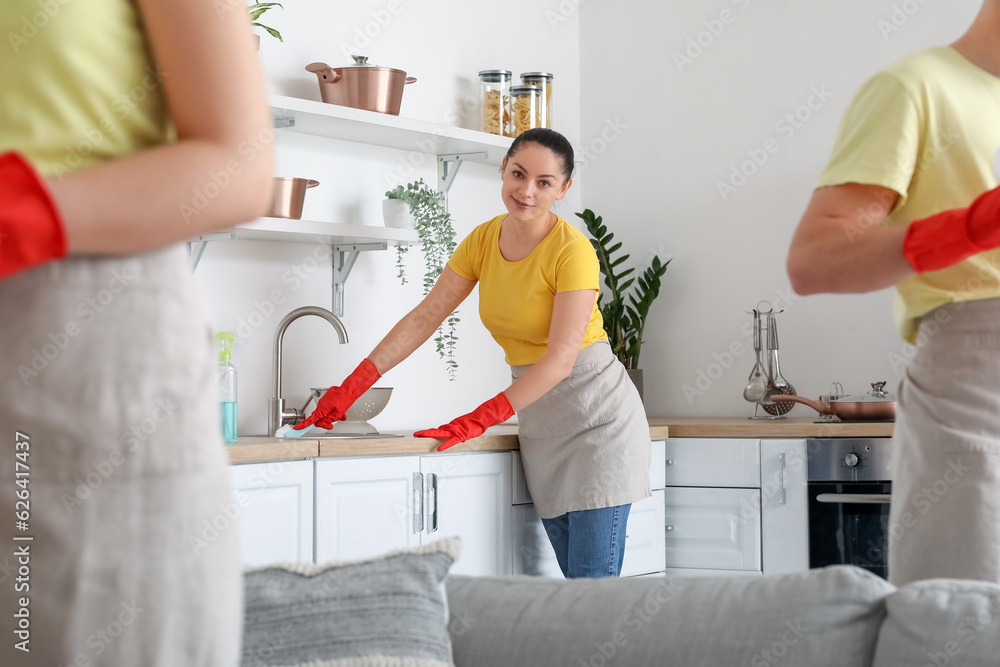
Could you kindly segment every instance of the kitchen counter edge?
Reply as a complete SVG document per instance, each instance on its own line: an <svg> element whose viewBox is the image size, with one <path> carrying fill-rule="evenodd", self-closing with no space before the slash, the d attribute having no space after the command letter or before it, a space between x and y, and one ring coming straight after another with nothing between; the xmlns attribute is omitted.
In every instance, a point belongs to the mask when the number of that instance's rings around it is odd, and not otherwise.
<svg viewBox="0 0 1000 667"><path fill-rule="evenodd" d="M817 438L840 437L891 437L892 422L846 423L818 422L812 418L792 418L776 420L753 420L735 417L729 418L694 417L678 418L649 418L651 440L663 440L668 438ZM261 436L239 437L237 443L226 448L231 464L317 458L386 455L406 455L435 453L439 440L414 438L409 431L388 431L403 436L391 438L365 438L310 440L292 440ZM457 445L446 451L453 453L476 451L506 451L518 449L517 425L499 425L491 428L482 436Z"/></svg>

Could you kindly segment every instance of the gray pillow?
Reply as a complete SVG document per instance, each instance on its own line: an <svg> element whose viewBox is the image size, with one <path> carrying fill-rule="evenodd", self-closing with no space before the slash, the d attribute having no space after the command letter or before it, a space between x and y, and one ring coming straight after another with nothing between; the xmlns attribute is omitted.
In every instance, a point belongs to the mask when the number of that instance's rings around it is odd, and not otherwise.
<svg viewBox="0 0 1000 667"><path fill-rule="evenodd" d="M1000 663L1000 585L983 581L948 579L932 579L907 584L886 599L887 616L882 625L873 664L878 667L937 665L952 667L997 667Z"/></svg>
<svg viewBox="0 0 1000 667"><path fill-rule="evenodd" d="M245 609L242 660L242 667L443 667L453 665L448 627L448 612L443 581L460 551L460 539L448 538L418 548L394 552L369 560L318 565L302 563L269 565L245 570Z"/></svg>

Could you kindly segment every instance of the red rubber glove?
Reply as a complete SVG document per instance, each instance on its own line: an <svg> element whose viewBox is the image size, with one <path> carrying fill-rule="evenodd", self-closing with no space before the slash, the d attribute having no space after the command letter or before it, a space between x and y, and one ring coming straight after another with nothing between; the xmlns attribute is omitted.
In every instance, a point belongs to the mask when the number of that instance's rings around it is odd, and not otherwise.
<svg viewBox="0 0 1000 667"><path fill-rule="evenodd" d="M504 393L500 392L496 396L482 404L470 413L459 417L448 423L436 429L421 430L414 433L414 437L443 438L447 440L437 447L437 451L442 451L454 445L479 436L489 427L501 423L516 414Z"/></svg>
<svg viewBox="0 0 1000 667"><path fill-rule="evenodd" d="M918 273L940 270L951 266L976 254L1000 247L1000 187L984 192L968 208L947 210L922 219L911 222L904 240L904 255Z"/></svg>
<svg viewBox="0 0 1000 667"><path fill-rule="evenodd" d="M382 376L372 362L366 358L359 365L344 381L340 386L330 387L317 403L317 407L309 417L293 427L296 430L301 430L313 425L326 429L332 428L335 421L344 420L347 409Z"/></svg>
<svg viewBox="0 0 1000 667"><path fill-rule="evenodd" d="M23 156L14 152L0 153L0 280L54 259L64 258L68 251L65 230L57 209L43 180Z"/></svg>

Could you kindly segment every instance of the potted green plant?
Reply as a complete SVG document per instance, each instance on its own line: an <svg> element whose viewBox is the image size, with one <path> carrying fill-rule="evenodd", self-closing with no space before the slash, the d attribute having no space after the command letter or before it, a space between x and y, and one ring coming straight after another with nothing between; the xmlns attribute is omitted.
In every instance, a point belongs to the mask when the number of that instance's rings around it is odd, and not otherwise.
<svg viewBox="0 0 1000 667"><path fill-rule="evenodd" d="M645 325L650 306L659 294L662 278L670 261L662 262L656 254L641 275L637 277L628 277L634 272L634 268L628 268L616 273L619 266L629 259L630 255L614 256L623 247L621 242L613 243L614 235L608 232L601 218L588 208L582 213L576 213L584 222L599 260L600 268L607 291L603 290L599 293L597 304L603 319L604 328L613 352L626 368L642 396L642 375L638 365ZM637 281L637 287L629 291Z"/></svg>
<svg viewBox="0 0 1000 667"><path fill-rule="evenodd" d="M407 204L418 234L424 259L423 291L424 295L429 293L456 246L452 217L445 207L440 193L429 188L422 178L405 186L400 185L385 193L387 200L400 200ZM438 354L446 363L450 379L454 380L458 364L455 360L455 348L457 341L457 325L459 321L456 311L451 313L439 329L435 341ZM397 271L402 285L406 283L405 270L403 259L408 250L408 246L400 245L397 249Z"/></svg>
<svg viewBox="0 0 1000 667"><path fill-rule="evenodd" d="M258 19L266 12L275 7L283 7L280 3L274 2L255 2L247 7L248 9L252 25L263 29L272 36L283 42L281 34L276 30L259 22ZM259 36L257 36L257 42L259 47Z"/></svg>

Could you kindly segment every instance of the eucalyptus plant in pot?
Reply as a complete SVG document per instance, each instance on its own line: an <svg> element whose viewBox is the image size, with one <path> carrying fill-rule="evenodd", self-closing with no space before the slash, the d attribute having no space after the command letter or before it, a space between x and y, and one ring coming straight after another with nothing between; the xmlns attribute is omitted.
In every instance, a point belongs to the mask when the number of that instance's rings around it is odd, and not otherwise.
<svg viewBox="0 0 1000 667"><path fill-rule="evenodd" d="M656 254L641 275L629 277L636 269L628 268L616 273L619 266L629 259L630 255L615 256L622 246L621 242L614 243L614 234L608 232L601 218L588 208L582 213L576 213L584 222L599 260L600 268L607 291L601 290L597 303L603 319L604 328L613 352L625 367L642 396L642 378L639 359L647 316L651 305L659 294L662 278L670 261L662 262Z"/></svg>
<svg viewBox="0 0 1000 667"><path fill-rule="evenodd" d="M420 248L424 257L423 294L428 294L436 282L447 261L456 248L455 232L451 215L445 207L441 194L429 187L422 178L405 186L400 185L385 193L387 200L400 200L407 204L420 240ZM435 341L437 353L445 362L448 369L449 379L454 380L458 365L455 359L455 349L457 342L457 325L459 321L456 311L449 315L438 331ZM397 275L402 284L406 284L404 259L409 247L401 244L397 249Z"/></svg>

